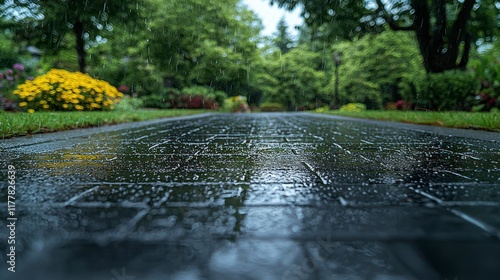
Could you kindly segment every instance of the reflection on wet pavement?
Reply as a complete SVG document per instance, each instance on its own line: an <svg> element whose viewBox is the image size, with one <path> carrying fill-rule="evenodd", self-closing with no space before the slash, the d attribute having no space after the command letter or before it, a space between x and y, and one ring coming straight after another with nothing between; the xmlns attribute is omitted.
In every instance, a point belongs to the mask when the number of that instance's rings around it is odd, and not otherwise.
<svg viewBox="0 0 500 280"><path fill-rule="evenodd" d="M97 133L87 137L54 137L49 141L17 145L12 141L0 142L3 166L10 164L16 166L18 218L17 237L18 272L12 274L0 273L14 279L172 279L487 279L499 274L500 250L500 152L498 142L448 136L305 114L268 114L226 115L214 114L200 118L180 119L126 129ZM6 213L1 211L0 227L6 228ZM7 198L2 194L0 204L7 208ZM1 182L7 181L6 173L2 173ZM2 184L2 193L6 193L6 185Z"/></svg>

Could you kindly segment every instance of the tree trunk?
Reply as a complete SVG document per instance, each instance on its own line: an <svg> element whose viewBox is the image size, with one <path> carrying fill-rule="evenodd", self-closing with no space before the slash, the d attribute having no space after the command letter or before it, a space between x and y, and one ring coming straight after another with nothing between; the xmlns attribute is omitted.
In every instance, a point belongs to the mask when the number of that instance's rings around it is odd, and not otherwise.
<svg viewBox="0 0 500 280"><path fill-rule="evenodd" d="M79 70L81 73L85 73L86 63L86 59L85 61L86 55L85 47L84 34L84 30L83 23L79 20L77 20L74 25L73 30L74 33L76 38L76 49L78 57L78 60Z"/></svg>
<svg viewBox="0 0 500 280"><path fill-rule="evenodd" d="M430 56L430 52L429 50L431 39L430 31L431 27L430 22L430 12L427 1L412 0L412 6L415 11L415 15L413 21L413 27L416 33L420 52L423 58L424 64L425 69L429 72L432 67L431 63L432 59Z"/></svg>
<svg viewBox="0 0 500 280"><path fill-rule="evenodd" d="M343 55L339 52L335 52L334 55L334 64L335 68L334 69L335 81L335 85L333 103L334 107L336 108L338 107L340 102L339 91L339 67L341 63L341 55Z"/></svg>
<svg viewBox="0 0 500 280"><path fill-rule="evenodd" d="M464 0L458 13L450 28L447 19L447 5L445 0L434 0L430 6L428 0L412 0L411 5L414 11L414 18L411 26L399 26L384 7L382 0L377 0L378 8L383 14L391 29L396 30L415 31L417 38L420 52L423 58L425 68L428 73L438 73L454 69L465 69L468 61L471 45L471 37L467 30L467 22L469 21L473 7L477 0ZM461 51L462 42L464 45Z"/></svg>
<svg viewBox="0 0 500 280"><path fill-rule="evenodd" d="M415 15L413 23L413 27L417 35L420 51L424 60L424 65L427 72L434 73L438 73L454 69L464 69L468 61L471 42L470 37L466 30L467 21L469 20L472 9L476 1L474 0L465 0L451 27L447 29L446 8L446 1L442 0L437 0L433 1L433 11L435 15L435 22L433 27L431 23L431 10L428 5L427 1L413 0L412 5L415 11ZM462 42L465 46L461 52L460 48Z"/></svg>

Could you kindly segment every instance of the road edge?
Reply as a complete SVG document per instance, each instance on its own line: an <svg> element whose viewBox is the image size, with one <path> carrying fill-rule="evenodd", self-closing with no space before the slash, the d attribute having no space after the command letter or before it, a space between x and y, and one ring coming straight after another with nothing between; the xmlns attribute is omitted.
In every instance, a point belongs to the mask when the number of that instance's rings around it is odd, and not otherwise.
<svg viewBox="0 0 500 280"><path fill-rule="evenodd" d="M5 139L0 139L0 149L7 149L38 144L48 142L58 141L87 136L98 133L103 133L136 128L144 126L159 124L165 122L201 118L216 114L218 113L207 112L209 113L205 113L181 116L167 117L142 121L122 123L120 124L106 125L87 128L80 128L55 132L34 134L35 135L22 136Z"/></svg>
<svg viewBox="0 0 500 280"><path fill-rule="evenodd" d="M359 122L376 125L416 131L447 136L454 137L468 138L472 139L495 142L500 142L500 132L493 132L477 130L444 127L420 124L415 124L392 121L387 121L370 119L341 116L317 113L305 112L300 114L316 117Z"/></svg>

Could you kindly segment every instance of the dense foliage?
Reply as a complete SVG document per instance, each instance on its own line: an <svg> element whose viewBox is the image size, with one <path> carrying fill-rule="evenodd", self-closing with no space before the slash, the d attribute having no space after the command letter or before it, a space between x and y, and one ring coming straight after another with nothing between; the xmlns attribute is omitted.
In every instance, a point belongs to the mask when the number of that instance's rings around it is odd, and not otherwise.
<svg viewBox="0 0 500 280"><path fill-rule="evenodd" d="M475 76L479 81L480 87L477 93L474 97L468 97L473 111L481 111L500 110L500 56L498 51L495 47L490 50L490 52L472 61L472 68L475 72Z"/></svg>
<svg viewBox="0 0 500 280"><path fill-rule="evenodd" d="M418 49L413 45L414 38L409 34L405 33L401 34L391 31L387 31L377 35L366 36L353 42L347 42L336 44L334 50L342 53L342 61L339 71L340 100L343 104L351 102L358 102L366 104L369 109L379 109L389 102L412 97L407 84L416 77L421 77L424 73L421 60L418 54ZM332 77L329 88L333 88L336 77Z"/></svg>
<svg viewBox="0 0 500 280"><path fill-rule="evenodd" d="M432 74L454 69L464 69L468 62L472 43L480 41L493 41L498 34L500 23L500 6L497 0L464 0L460 1L452 0L395 0L385 1L381 0L365 1L352 0L338 1L310 0L271 0L269 1L291 9L299 5L303 6L303 15L308 26L319 36L325 37L331 42L337 38L352 39L367 33L378 33L382 31L384 25L388 25L391 29L399 31L410 31L418 38L413 44L418 46L426 70Z"/></svg>
<svg viewBox="0 0 500 280"><path fill-rule="evenodd" d="M209 87L197 86L184 88L182 91L173 88L169 88L162 90L158 93L148 95L141 97L144 107L148 108L167 109L218 109L223 106L227 96L224 92L215 90Z"/></svg>
<svg viewBox="0 0 500 280"><path fill-rule="evenodd" d="M0 2L0 107L5 110L105 110L113 108L122 94L130 95L116 106L122 110L134 110L140 107L167 109L180 108L225 109L229 111L244 111L260 106L262 111L303 110L334 108L351 108L355 104L363 104L368 109L394 109L495 111L500 107L500 83L498 25L498 2L490 0L482 1L468 12L463 37L455 38L460 46L452 46L456 19L471 1L375 1L271 0L286 7L303 6L306 25L300 28L297 40L290 35L286 22L280 21L275 35L268 39L260 35L262 25L258 17L238 0L142 0L139 6L133 1L89 1L8 0ZM426 56L422 35L437 39L431 49L440 51L435 58ZM422 23L427 25L425 30L414 27L415 18L428 15ZM438 70L431 69L430 61L443 62ZM28 76L34 76L35 80L24 83ZM421 13L425 6L430 9L429 13ZM403 28L413 32L392 31ZM447 70L457 67L464 71ZM103 96L96 95L101 89Z"/></svg>
<svg viewBox="0 0 500 280"><path fill-rule="evenodd" d="M413 103L420 108L430 108L441 111L450 110L464 110L467 106L467 96L473 96L477 86L477 81L474 77L473 73L469 72L457 71L455 70L442 73L430 73L415 80L415 85L417 94L414 98Z"/></svg>
<svg viewBox="0 0 500 280"><path fill-rule="evenodd" d="M2 15L11 21L15 20L23 23L17 26L13 25L11 29L16 35L17 38L25 40L40 47L44 47L56 53L65 45L60 44L68 33L73 35L78 57L78 63L80 72L86 72L86 58L87 52L86 44L88 44L90 39L98 41L102 38L101 34L106 30L113 30L113 24L121 24L137 19L138 10L140 6L134 1L127 0L117 1L92 1L70 0L2 0L0 3L4 11Z"/></svg>
<svg viewBox="0 0 500 280"><path fill-rule="evenodd" d="M295 48L285 54L277 51L271 54L267 55L261 65L263 70L257 77L257 84L263 92L266 101L271 102L279 103L289 110L300 110L316 108L322 104L328 103L328 91L326 86L327 82L326 74L322 67L322 58L320 54L308 50L304 48Z"/></svg>

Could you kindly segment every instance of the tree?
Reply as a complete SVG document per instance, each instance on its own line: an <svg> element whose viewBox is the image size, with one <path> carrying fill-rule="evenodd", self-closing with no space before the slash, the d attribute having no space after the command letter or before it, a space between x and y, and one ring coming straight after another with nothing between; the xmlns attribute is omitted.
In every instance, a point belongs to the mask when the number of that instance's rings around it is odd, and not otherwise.
<svg viewBox="0 0 500 280"><path fill-rule="evenodd" d="M98 44L89 49L88 71L91 75L107 81L116 86L125 85L128 87L130 92L141 96L160 92L164 82L157 64L152 62L157 60L148 53L148 39L151 35L145 25L135 25L130 27L124 26L117 26L113 28L113 31L105 34L106 42Z"/></svg>
<svg viewBox="0 0 500 280"><path fill-rule="evenodd" d="M306 23L311 26L319 26L325 24L334 25L338 30L334 30L333 34L349 38L357 35L352 32L360 33L374 31L380 31L380 26L388 24L391 29L398 31L413 31L416 35L419 48L427 72L437 73L453 69L464 69L468 62L471 44L481 39L485 41L492 41L498 32L500 6L496 0L402 0L398 1L392 0L358 1L354 0L336 1L312 0L273 0L269 1L291 9L301 3L304 8L303 14Z"/></svg>
<svg viewBox="0 0 500 280"><path fill-rule="evenodd" d="M148 50L153 62L166 75L174 78L179 81L180 86L201 85L206 85L230 94L243 94L248 88L252 73L252 66L259 56L257 44L260 40L259 33L262 26L255 14L244 6L240 5L238 0L186 0L181 3L177 1L171 1L149 0L153 3L148 26L148 31L156 36L148 38Z"/></svg>
<svg viewBox="0 0 500 280"><path fill-rule="evenodd" d="M18 52L18 47L9 35L10 34L0 34L0 72L5 67L9 67L13 65L14 63L18 63L19 62L18 57L19 57Z"/></svg>
<svg viewBox="0 0 500 280"><path fill-rule="evenodd" d="M277 26L277 32L276 37L274 40L275 44L280 50L282 54L284 54L288 52L292 47L293 41L287 31L288 27L284 17L282 17L278 23Z"/></svg>
<svg viewBox="0 0 500 280"><path fill-rule="evenodd" d="M350 0L327 0L269 0L272 5L277 3L279 7L284 7L293 10L299 5L303 7L302 15L305 23L313 33L311 39L326 38L333 40L344 39L351 40L362 34L378 32L381 28L369 20L367 16L373 12L365 5L366 1Z"/></svg>
<svg viewBox="0 0 500 280"><path fill-rule="evenodd" d="M431 5L426 1L422 1L412 0L407 8L414 11L413 20L410 24L402 24L395 20L393 16L387 10L381 0L377 0L378 10L383 14L383 18L387 21L392 30L398 30L413 31L416 33L420 52L424 60L425 69L429 72L437 73L458 68L464 70L468 62L472 38L470 32L466 28L471 15L476 0L465 0L458 8L458 12L452 22L447 21L450 15L449 7L445 0L434 0Z"/></svg>
<svg viewBox="0 0 500 280"><path fill-rule="evenodd" d="M66 33L71 32L75 40L75 47L78 57L78 63L80 72L85 72L86 65L87 43L92 40L98 39L101 32L105 30L112 30L112 24L119 24L136 20L137 11L140 6L134 1L130 0L114 1L98 0L92 1L70 0L1 0L0 5L3 9L2 16L13 18L18 22L20 26L17 30L18 36L28 41L37 41L38 45L48 46L50 49L58 50L63 39Z"/></svg>
<svg viewBox="0 0 500 280"><path fill-rule="evenodd" d="M289 110L295 110L312 109L329 103L329 96L327 96L325 91L327 80L323 67L322 57L320 53L310 51L300 46L291 50L287 53L283 55L277 51L267 55L260 66L264 70L258 74L256 81L259 87L263 92L265 101L280 103Z"/></svg>
<svg viewBox="0 0 500 280"><path fill-rule="evenodd" d="M342 53L342 63L339 68L340 101L343 103L358 102L364 103L370 109L380 109L384 104L402 99L413 102L412 93L409 88L414 78L424 76L425 72L422 66L422 61L419 56L418 48L413 44L414 40L412 34L406 33L400 34L391 30L388 30L379 34L368 35L354 42L346 41L332 45L332 53ZM332 77L328 88L333 89L336 81L335 77Z"/></svg>

